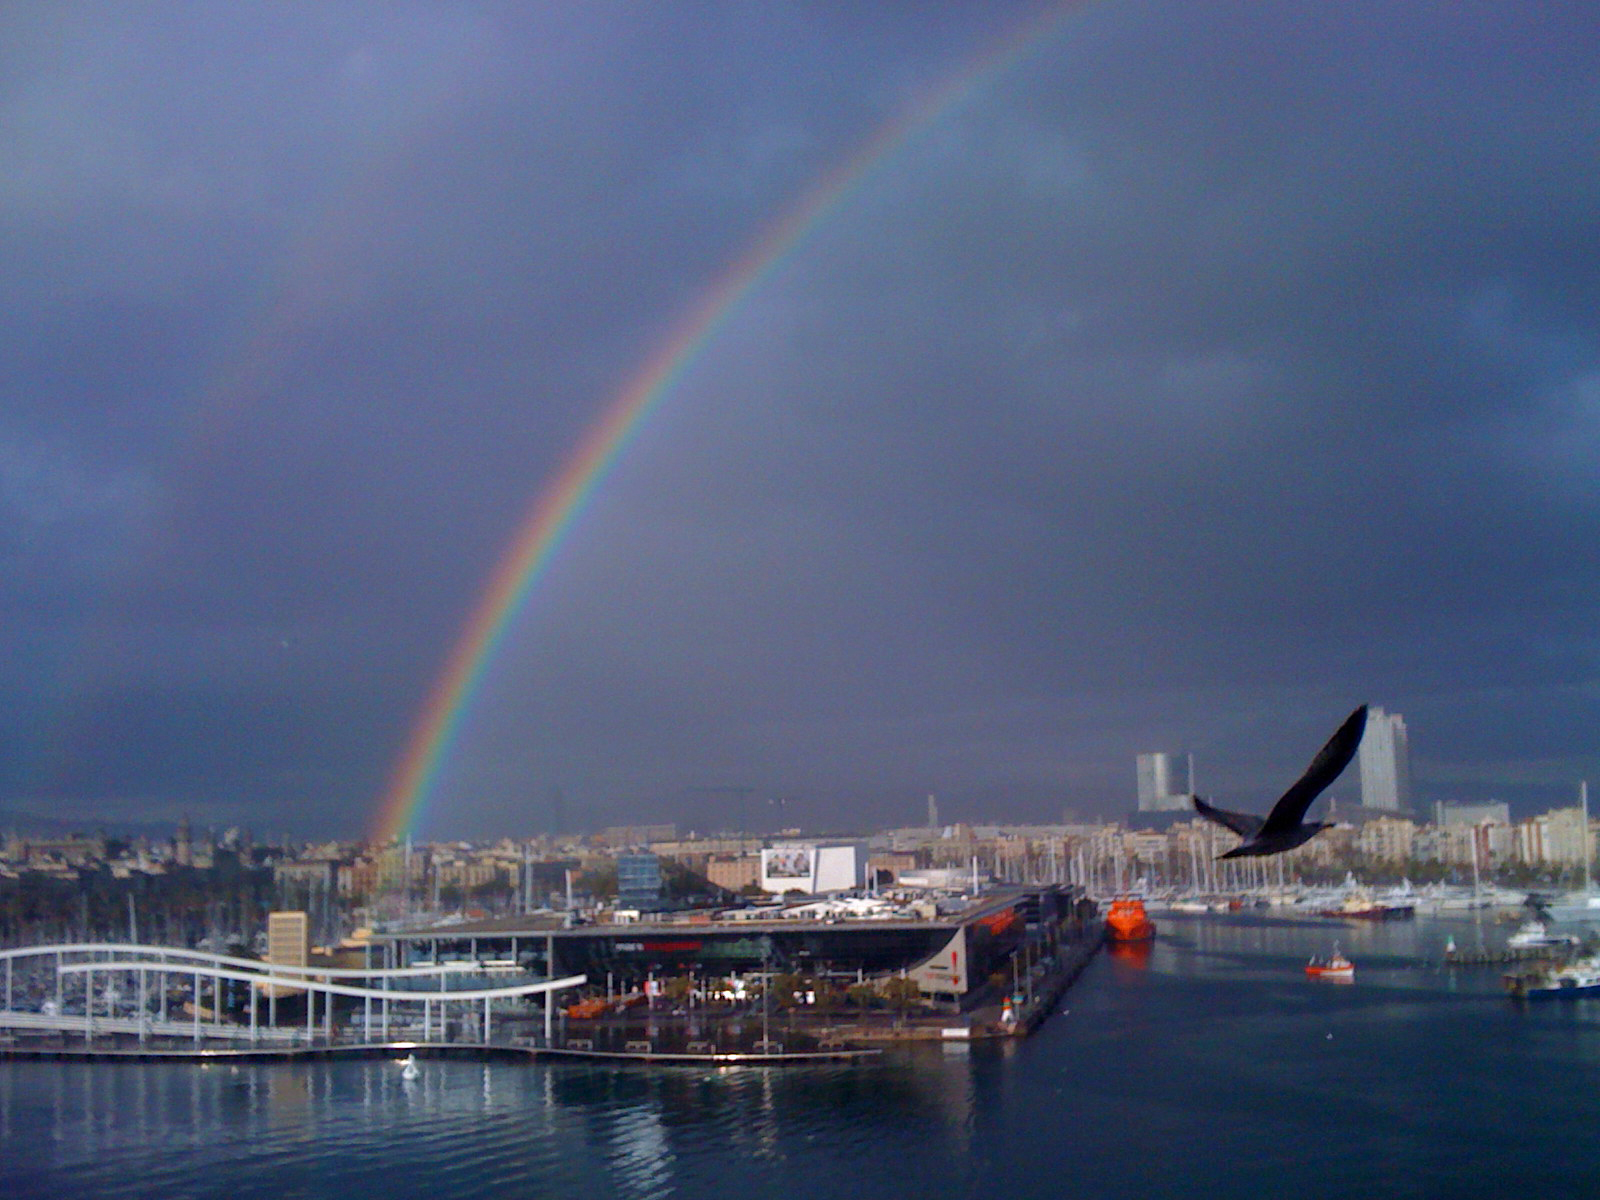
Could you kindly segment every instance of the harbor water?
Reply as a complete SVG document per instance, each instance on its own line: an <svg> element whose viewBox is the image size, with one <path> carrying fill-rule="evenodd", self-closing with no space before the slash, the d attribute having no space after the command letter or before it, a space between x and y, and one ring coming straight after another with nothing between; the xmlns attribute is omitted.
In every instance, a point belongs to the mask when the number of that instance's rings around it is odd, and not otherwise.
<svg viewBox="0 0 1600 1200"><path fill-rule="evenodd" d="M1520 1006L1504 996L1497 969L1441 966L1447 936L1463 948L1500 943L1512 927L1428 919L1372 924L1246 916L1158 917L1159 937L1146 953L1099 955L1037 1034L1024 1042L922 1046L862 1064L719 1068L423 1061L416 1079L384 1060L194 1066L168 1063L0 1062L0 1197L329 1197L842 1197L936 1195L946 1197L1481 1197L1594 1194L1600 1174L1600 1000ZM1309 955L1329 953L1336 938L1357 967L1353 984L1309 981L1301 968Z"/></svg>

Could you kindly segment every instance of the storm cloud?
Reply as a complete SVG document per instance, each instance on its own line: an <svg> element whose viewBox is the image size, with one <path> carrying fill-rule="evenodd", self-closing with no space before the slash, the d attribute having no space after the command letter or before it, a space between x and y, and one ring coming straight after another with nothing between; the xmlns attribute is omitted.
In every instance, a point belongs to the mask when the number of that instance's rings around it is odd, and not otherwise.
<svg viewBox="0 0 1600 1200"><path fill-rule="evenodd" d="M1341 714L1364 701L1406 714L1419 798L1563 803L1596 774L1596 586L1600 571L1600 38L1586 5L500 5L484 5L11 5L0 25L0 659L0 809L353 835L367 827L436 677L531 507L619 391L816 186L876 139L882 150L735 303L608 471L507 630L426 800L422 833L470 835L628 821L867 828L917 820L931 791L948 819L1054 819L1130 809L1136 752L1192 749L1206 789L1246 807L1274 797Z"/></svg>

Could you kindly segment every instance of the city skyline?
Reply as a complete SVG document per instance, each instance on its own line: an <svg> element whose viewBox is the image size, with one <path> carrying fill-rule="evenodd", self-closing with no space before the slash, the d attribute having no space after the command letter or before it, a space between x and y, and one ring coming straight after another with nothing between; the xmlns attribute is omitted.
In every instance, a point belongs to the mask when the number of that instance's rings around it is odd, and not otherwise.
<svg viewBox="0 0 1600 1200"><path fill-rule="evenodd" d="M1425 822L1429 812L1505 810L1509 821L1570 806L1557 787L1537 801L1522 800L1514 805L1493 795L1436 795L1425 805L1412 803L1408 730L1403 716L1373 705L1357 758L1318 802L1330 816L1337 817L1339 803ZM1196 765L1193 753L1148 752L1135 755L1132 785L1127 796L1097 812L1065 803L1054 813L1036 811L1032 816L1017 818L997 809L971 808L969 799L948 824L967 826L1095 823L1159 813L1192 813ZM679 819L671 801L628 807L627 820L644 827L664 820L707 835L742 832L755 836L833 830L843 833L859 832L867 826L832 823L796 825L788 818L809 818L793 796L782 796L749 786L699 790L736 793L735 820L726 825ZM180 832L190 827L195 813L187 806L172 818L142 819L136 814L97 821L0 802L0 832L23 830L64 832L99 827L114 829L131 836L149 836L169 824ZM341 829L322 824L273 830L281 840L406 841L412 833L374 830L369 819ZM590 824L551 823L537 828L478 830L475 839L577 835L607 825L607 809L595 809ZM887 817L881 828L917 825L914 801L880 806ZM935 825L941 810L935 793L923 797L924 824ZM529 806L564 820L567 808L563 797L546 806ZM441 828L435 835L446 842L467 835ZM211 821L212 833L230 823ZM240 822L233 821L228 832L236 832Z"/></svg>
<svg viewBox="0 0 1600 1200"><path fill-rule="evenodd" d="M1 341L10 352L0 411L0 812L332 833L392 827L468 836L555 822L673 821L710 827L917 823L932 792L946 821L1124 815L1137 802L1128 765L1153 746L1194 753L1204 793L1245 811L1269 804L1338 715L1365 701L1403 714L1416 737L1410 802L1503 799L1522 812L1554 804L1600 770L1594 579L1600 576L1600 493L1594 485L1600 345L1591 148L1600 137L1600 71L1591 13L1564 5L1127 6L1009 0L985 7L344 5L258 9L196 3L147 10L97 1L11 5L0 18Z"/></svg>

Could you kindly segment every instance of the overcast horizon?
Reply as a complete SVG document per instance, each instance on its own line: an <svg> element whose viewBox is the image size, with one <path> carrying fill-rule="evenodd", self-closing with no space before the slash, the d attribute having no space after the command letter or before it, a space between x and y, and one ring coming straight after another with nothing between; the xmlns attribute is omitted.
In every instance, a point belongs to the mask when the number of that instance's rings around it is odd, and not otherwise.
<svg viewBox="0 0 1600 1200"><path fill-rule="evenodd" d="M917 824L933 792L946 822L1118 817L1133 809L1138 752L1194 752L1200 791L1228 808L1263 811L1357 703L1405 715L1416 801L1505 799L1517 814L1574 803L1580 778L1598 780L1595 596L1600 569L1600 12L1581 4L526 4L453 4L9 4L0 16L0 348L0 811L351 837L367 832L451 651L530 512L616 398L826 180L848 183L729 308L619 454L508 625L421 807L417 837L480 837L568 824L738 828L782 796L790 824L818 830ZM1355 802L1353 768L1330 794Z"/></svg>

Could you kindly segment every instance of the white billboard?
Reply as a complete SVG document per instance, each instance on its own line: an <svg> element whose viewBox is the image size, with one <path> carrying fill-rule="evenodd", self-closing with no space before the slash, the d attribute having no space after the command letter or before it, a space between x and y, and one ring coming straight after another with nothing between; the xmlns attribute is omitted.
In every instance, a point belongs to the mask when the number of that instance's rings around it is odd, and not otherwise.
<svg viewBox="0 0 1600 1200"><path fill-rule="evenodd" d="M781 893L793 890L809 893L814 891L816 850L813 845L799 846L782 846L764 849L761 858L762 876L761 887L768 892Z"/></svg>
<svg viewBox="0 0 1600 1200"><path fill-rule="evenodd" d="M766 892L780 894L794 890L810 894L850 890L861 886L864 880L865 857L863 845L857 844L820 845L807 843L780 845L762 850L761 862L761 886Z"/></svg>

